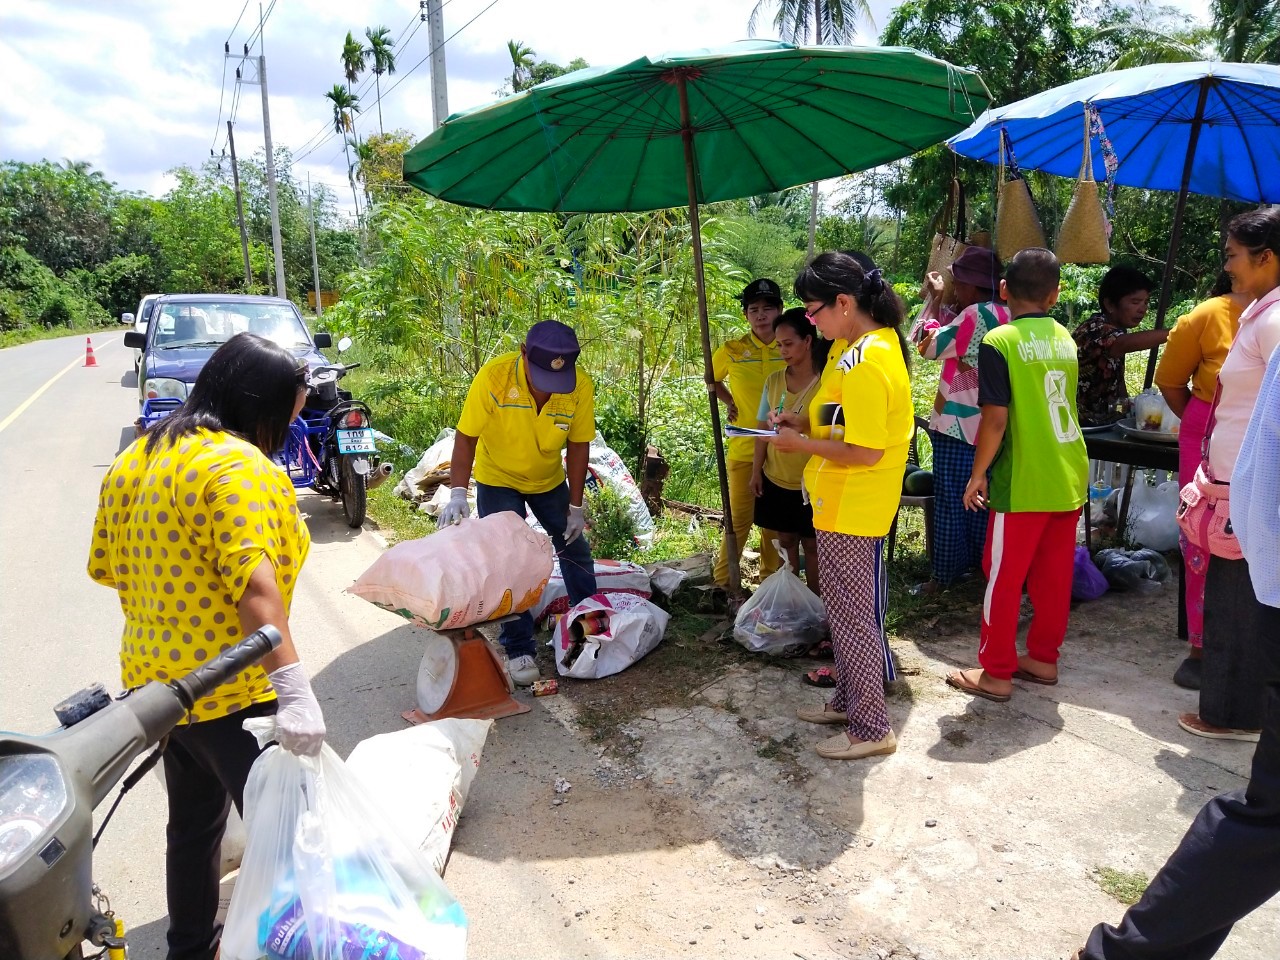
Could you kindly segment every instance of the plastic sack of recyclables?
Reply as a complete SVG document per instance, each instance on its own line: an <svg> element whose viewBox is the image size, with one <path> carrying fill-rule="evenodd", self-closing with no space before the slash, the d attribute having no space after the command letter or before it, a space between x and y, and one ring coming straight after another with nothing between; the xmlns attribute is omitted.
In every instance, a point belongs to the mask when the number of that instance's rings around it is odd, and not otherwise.
<svg viewBox="0 0 1280 960"><path fill-rule="evenodd" d="M645 599L629 594L596 594L573 607L561 618L553 633L552 640L557 668L560 675L581 679L601 678L621 672L651 651L661 642L669 621L668 613Z"/></svg>
<svg viewBox="0 0 1280 960"><path fill-rule="evenodd" d="M593 561L598 594L626 593L646 599L651 597L652 591L649 573L644 567L634 563L609 559L597 559ZM530 611L536 624L540 624L549 618L567 612L570 606L567 587L557 558L550 579L539 598Z"/></svg>
<svg viewBox="0 0 1280 960"><path fill-rule="evenodd" d="M399 543L380 555L347 591L430 629L454 629L528 610L539 598L552 573L553 554L549 538L533 530L515 513L501 512L480 519L471 518L419 539Z"/></svg>
<svg viewBox="0 0 1280 960"><path fill-rule="evenodd" d="M246 850L228 912L221 945L221 960L464 960L466 949L466 920L461 909L427 859L388 826L389 818L346 768L341 759L326 744L318 757L301 758L272 745L254 763L245 789ZM244 726L264 744L275 736L273 718L247 720Z"/></svg>
<svg viewBox="0 0 1280 960"><path fill-rule="evenodd" d="M809 589L794 572L789 558L780 550L784 565L764 580L751 597L740 609L735 620L734 637L745 648L754 652L783 656L799 655L819 641L828 633L828 621L823 601Z"/></svg>
<svg viewBox="0 0 1280 960"><path fill-rule="evenodd" d="M1094 561L1105 577L1111 588L1122 591L1133 590L1147 592L1157 589L1161 583L1170 577L1171 572L1167 562L1162 555L1151 549L1129 551L1118 548L1109 548L1098 551L1094 556Z"/></svg>

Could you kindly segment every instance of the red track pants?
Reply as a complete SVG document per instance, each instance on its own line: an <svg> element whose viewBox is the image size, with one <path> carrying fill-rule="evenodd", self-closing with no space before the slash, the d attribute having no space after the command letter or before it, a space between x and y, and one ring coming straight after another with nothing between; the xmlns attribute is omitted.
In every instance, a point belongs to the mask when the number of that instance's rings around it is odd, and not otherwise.
<svg viewBox="0 0 1280 960"><path fill-rule="evenodd" d="M1070 607L1076 531L1079 514L1078 510L1065 512L990 513L983 565L989 582L984 599L979 656L980 665L990 676L1007 681L1017 668L1017 638L1020 603L1024 585L1035 612L1027 640L1027 653L1032 659L1055 665L1066 632Z"/></svg>

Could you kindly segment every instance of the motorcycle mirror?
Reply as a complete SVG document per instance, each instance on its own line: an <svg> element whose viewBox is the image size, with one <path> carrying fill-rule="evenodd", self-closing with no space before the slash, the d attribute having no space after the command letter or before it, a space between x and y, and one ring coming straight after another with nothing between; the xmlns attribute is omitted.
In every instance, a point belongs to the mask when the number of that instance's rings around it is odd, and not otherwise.
<svg viewBox="0 0 1280 960"><path fill-rule="evenodd" d="M352 344L352 341L350 337L344 336L338 341L337 348L338 352L342 353L351 348Z"/></svg>

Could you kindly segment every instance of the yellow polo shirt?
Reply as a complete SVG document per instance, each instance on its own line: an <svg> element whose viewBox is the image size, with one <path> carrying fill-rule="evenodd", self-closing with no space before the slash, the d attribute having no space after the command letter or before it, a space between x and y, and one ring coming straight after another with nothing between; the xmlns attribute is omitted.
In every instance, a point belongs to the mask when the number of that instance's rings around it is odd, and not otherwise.
<svg viewBox="0 0 1280 960"><path fill-rule="evenodd" d="M523 359L518 351L498 356L483 366L470 387L457 427L459 432L478 438L473 475L477 482L533 494L549 492L565 480L563 453L568 441L590 443L595 437L594 390L591 378L579 367L574 392L567 394L554 394L539 413L528 387Z"/></svg>
<svg viewBox="0 0 1280 960"><path fill-rule="evenodd" d="M818 439L840 439L849 444L886 451L875 466L841 465L816 455L810 458L803 477L813 510L816 530L866 537L885 537L899 504L903 474L914 424L909 376L895 330L884 328L865 334L826 367L817 395L810 405L810 435Z"/></svg>
<svg viewBox="0 0 1280 960"><path fill-rule="evenodd" d="M745 336L725 342L713 354L713 374L717 382L728 380L728 387L739 415L732 422L735 426L753 428L757 425L756 416L766 380L772 373L785 368L775 343L765 344L749 331ZM751 437L729 438L726 449L729 460L752 462L754 458L754 441Z"/></svg>
<svg viewBox="0 0 1280 960"><path fill-rule="evenodd" d="M1220 370L1238 330L1243 308L1230 297L1222 296L1207 300L1179 319L1170 332L1154 376L1155 386L1173 389L1187 386L1189 382L1194 395L1206 402L1212 403Z"/></svg>

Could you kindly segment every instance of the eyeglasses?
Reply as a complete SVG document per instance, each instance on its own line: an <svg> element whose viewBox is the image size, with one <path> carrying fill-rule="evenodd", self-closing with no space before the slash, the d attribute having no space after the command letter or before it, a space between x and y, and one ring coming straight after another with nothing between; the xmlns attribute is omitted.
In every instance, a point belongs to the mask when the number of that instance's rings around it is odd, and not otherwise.
<svg viewBox="0 0 1280 960"><path fill-rule="evenodd" d="M812 311L806 311L805 314L806 318L812 323L816 322L817 315L827 308L834 306L834 302L829 302L824 304Z"/></svg>

